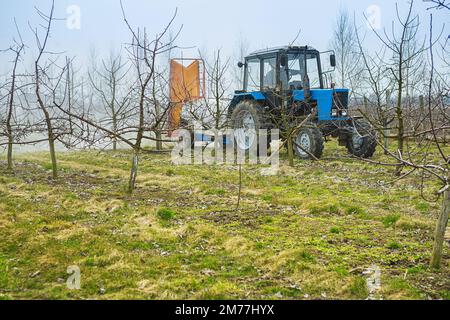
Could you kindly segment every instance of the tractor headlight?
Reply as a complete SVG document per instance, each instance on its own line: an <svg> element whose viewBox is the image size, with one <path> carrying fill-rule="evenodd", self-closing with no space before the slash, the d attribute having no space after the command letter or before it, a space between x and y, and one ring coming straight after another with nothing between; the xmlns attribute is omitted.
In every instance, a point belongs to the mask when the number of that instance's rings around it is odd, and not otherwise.
<svg viewBox="0 0 450 320"><path fill-rule="evenodd" d="M343 110L345 111L342 111L342 116L345 116L343 117L347 116L347 111Z"/></svg>
<svg viewBox="0 0 450 320"><path fill-rule="evenodd" d="M337 110L332 110L332 115L333 117L337 116Z"/></svg>

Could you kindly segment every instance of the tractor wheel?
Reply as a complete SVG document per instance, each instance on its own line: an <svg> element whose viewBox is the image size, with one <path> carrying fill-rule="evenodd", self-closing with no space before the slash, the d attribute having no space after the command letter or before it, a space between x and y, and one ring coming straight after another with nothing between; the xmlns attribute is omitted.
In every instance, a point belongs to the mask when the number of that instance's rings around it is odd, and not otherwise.
<svg viewBox="0 0 450 320"><path fill-rule="evenodd" d="M377 142L376 137L376 133L372 126L366 121L361 119L357 119L353 121L353 126L350 128L351 132L347 140L346 145L349 153L355 156L363 158L368 158L372 157L376 149Z"/></svg>
<svg viewBox="0 0 450 320"><path fill-rule="evenodd" d="M305 127L304 127L299 130L295 139L293 148L297 156L302 159L309 159L314 158L310 155L312 155L316 158L321 158L324 147L324 139L321 131L315 124L311 124Z"/></svg>
<svg viewBox="0 0 450 320"><path fill-rule="evenodd" d="M230 117L231 126L234 130L234 137L237 147L241 150L249 150L256 144L258 147L259 135L259 129L268 129L271 123L267 120L261 107L254 102L249 100L245 100L236 105ZM269 133L268 135L268 140L270 139ZM269 146L269 140L267 147Z"/></svg>

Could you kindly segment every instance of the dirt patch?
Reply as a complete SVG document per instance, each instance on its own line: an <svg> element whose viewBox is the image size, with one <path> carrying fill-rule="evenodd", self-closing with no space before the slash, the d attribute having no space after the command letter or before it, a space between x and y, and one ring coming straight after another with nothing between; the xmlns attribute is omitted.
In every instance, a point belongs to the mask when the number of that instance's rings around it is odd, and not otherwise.
<svg viewBox="0 0 450 320"><path fill-rule="evenodd" d="M259 225L264 222L264 218L265 218L277 215L274 211L266 210L251 211L247 210L230 210L228 211L214 211L206 213L201 216L204 219L215 223L222 224L228 224L238 222L244 226L251 227L255 227Z"/></svg>

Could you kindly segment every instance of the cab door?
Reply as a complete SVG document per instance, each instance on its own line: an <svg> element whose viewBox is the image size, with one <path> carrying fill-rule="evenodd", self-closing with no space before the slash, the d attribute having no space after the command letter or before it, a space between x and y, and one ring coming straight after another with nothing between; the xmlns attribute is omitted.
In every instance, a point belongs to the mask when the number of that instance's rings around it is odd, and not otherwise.
<svg viewBox="0 0 450 320"><path fill-rule="evenodd" d="M244 90L247 92L257 92L262 91L262 83L261 79L262 69L261 61L259 57L252 57L246 61L246 68L244 82Z"/></svg>
<svg viewBox="0 0 450 320"><path fill-rule="evenodd" d="M268 105L272 108L278 108L280 99L280 93L278 89L279 76L278 67L277 55L269 55L271 56L266 56L261 59L262 71L261 69L262 75L261 74L262 82L262 90L266 97Z"/></svg>

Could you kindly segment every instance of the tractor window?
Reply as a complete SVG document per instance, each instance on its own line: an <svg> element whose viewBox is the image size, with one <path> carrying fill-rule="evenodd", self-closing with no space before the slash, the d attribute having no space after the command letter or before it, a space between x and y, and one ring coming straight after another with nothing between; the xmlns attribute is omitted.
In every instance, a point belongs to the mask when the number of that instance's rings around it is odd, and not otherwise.
<svg viewBox="0 0 450 320"><path fill-rule="evenodd" d="M302 53L297 54L288 54L288 71L286 76L286 70L282 69L280 74L281 80L285 89L303 89L303 81L305 66L304 59L305 55ZM320 88L320 80L318 67L317 62L317 56L314 54L307 54L306 57L307 61L306 63L308 72L308 76L310 80L310 88ZM285 81L288 76L289 80ZM287 86L284 84L287 83Z"/></svg>
<svg viewBox="0 0 450 320"><path fill-rule="evenodd" d="M260 91L260 87L261 81L260 77L261 73L260 64L260 60L258 59L252 59L247 61L247 91Z"/></svg>
<svg viewBox="0 0 450 320"><path fill-rule="evenodd" d="M263 72L264 76L263 80L263 87L271 89L276 87L276 59L275 57L273 58L268 58L263 60Z"/></svg>
<svg viewBox="0 0 450 320"><path fill-rule="evenodd" d="M282 83L284 89L303 89L304 62L302 54L288 54L288 63L286 68L281 68L280 73L280 79Z"/></svg>
<svg viewBox="0 0 450 320"><path fill-rule="evenodd" d="M307 55L307 67L308 75L310 82L310 87L313 88L320 88L321 84L320 83L319 71L318 66L317 56L315 55Z"/></svg>

